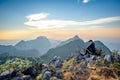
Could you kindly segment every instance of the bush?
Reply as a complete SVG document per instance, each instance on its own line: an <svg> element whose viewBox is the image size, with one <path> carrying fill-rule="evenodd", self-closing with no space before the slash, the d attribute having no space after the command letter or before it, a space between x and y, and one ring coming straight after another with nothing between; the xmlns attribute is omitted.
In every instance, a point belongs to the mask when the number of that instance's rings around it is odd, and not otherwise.
<svg viewBox="0 0 120 80"><path fill-rule="evenodd" d="M4 72L6 70L12 70L17 69L21 71L22 72L25 68L30 66L32 62L28 61L30 60L25 59L25 60L18 58L13 58L15 59L8 60L2 65L0 65L0 73Z"/></svg>

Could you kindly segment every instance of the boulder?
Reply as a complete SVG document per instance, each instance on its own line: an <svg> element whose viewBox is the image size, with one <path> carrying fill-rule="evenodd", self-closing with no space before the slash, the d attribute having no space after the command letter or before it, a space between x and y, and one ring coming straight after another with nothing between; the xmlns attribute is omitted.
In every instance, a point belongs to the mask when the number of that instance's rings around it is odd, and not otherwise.
<svg viewBox="0 0 120 80"><path fill-rule="evenodd" d="M29 67L27 68L23 71L24 76L25 75L36 76L37 74L37 70L36 69L32 67Z"/></svg>
<svg viewBox="0 0 120 80"><path fill-rule="evenodd" d="M72 72L77 70L77 67L75 66L71 66L70 65L69 70Z"/></svg>
<svg viewBox="0 0 120 80"><path fill-rule="evenodd" d="M62 70L57 70L55 75L56 75L57 78L62 79L63 79L63 75Z"/></svg>
<svg viewBox="0 0 120 80"><path fill-rule="evenodd" d="M75 59L77 60L75 61L78 61L85 60L85 56L83 54L79 53L78 54Z"/></svg>
<svg viewBox="0 0 120 80"><path fill-rule="evenodd" d="M117 75L120 76L120 69L118 72L117 70Z"/></svg>
<svg viewBox="0 0 120 80"><path fill-rule="evenodd" d="M117 60L120 64L120 55L117 56Z"/></svg>
<svg viewBox="0 0 120 80"><path fill-rule="evenodd" d="M37 62L33 64L35 68L40 70L41 71L43 67L43 63L39 62Z"/></svg>
<svg viewBox="0 0 120 80"><path fill-rule="evenodd" d="M43 76L43 80L50 80L51 76L51 72L50 71L46 71Z"/></svg>
<svg viewBox="0 0 120 80"><path fill-rule="evenodd" d="M58 80L58 78L54 76L55 77L51 77L50 80Z"/></svg>
<svg viewBox="0 0 120 80"><path fill-rule="evenodd" d="M11 71L11 77L14 77L19 75L18 70L14 69L16 70Z"/></svg>
<svg viewBox="0 0 120 80"><path fill-rule="evenodd" d="M43 76L45 72L49 70L49 68L48 67L44 67L44 70L43 68L41 73Z"/></svg>
<svg viewBox="0 0 120 80"><path fill-rule="evenodd" d="M0 74L0 80L9 79L11 76L10 71L7 70L5 71L4 72Z"/></svg>
<svg viewBox="0 0 120 80"><path fill-rule="evenodd" d="M53 63L55 68L61 68L62 64L62 59L58 56L54 56L52 60L51 59L50 63Z"/></svg>
<svg viewBox="0 0 120 80"><path fill-rule="evenodd" d="M85 61L83 62L81 62L80 65L81 68L86 68L88 63Z"/></svg>
<svg viewBox="0 0 120 80"><path fill-rule="evenodd" d="M108 62L111 62L113 57L111 56L113 55L108 54L106 56L105 54L104 60Z"/></svg>
<svg viewBox="0 0 120 80"><path fill-rule="evenodd" d="M7 79L9 79L15 77L19 75L18 72L18 70L9 71L7 70L5 71L4 72L0 74L0 80Z"/></svg>
<svg viewBox="0 0 120 80"><path fill-rule="evenodd" d="M23 75L21 78L21 80L30 80L31 76L29 75Z"/></svg>
<svg viewBox="0 0 120 80"><path fill-rule="evenodd" d="M19 76L15 76L17 77L12 78L12 80L21 80L21 77Z"/></svg>
<svg viewBox="0 0 120 80"><path fill-rule="evenodd" d="M54 66L55 64L55 68L61 68L62 64L60 60L56 60L58 61L55 61Z"/></svg>

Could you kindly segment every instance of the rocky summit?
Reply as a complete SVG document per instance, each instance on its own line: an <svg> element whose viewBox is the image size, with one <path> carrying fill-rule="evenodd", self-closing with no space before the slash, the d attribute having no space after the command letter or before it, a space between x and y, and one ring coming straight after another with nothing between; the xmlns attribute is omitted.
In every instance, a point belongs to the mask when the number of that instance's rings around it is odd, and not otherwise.
<svg viewBox="0 0 120 80"><path fill-rule="evenodd" d="M3 64L0 65L0 80L119 80L120 78L120 55L116 52L115 51L110 54L100 53L100 55L90 55L90 57L86 57L86 55L75 55L77 54L81 54L76 52L72 56L65 59L63 59L59 56L55 56L46 64L40 61L38 57L33 59L34 58L25 58L21 57L17 58L12 58L14 59L9 60Z"/></svg>

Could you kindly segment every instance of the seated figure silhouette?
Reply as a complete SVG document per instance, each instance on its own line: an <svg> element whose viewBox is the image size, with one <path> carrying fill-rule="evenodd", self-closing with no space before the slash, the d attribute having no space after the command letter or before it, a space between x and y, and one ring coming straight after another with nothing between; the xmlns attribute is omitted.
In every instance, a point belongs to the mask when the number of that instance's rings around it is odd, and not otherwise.
<svg viewBox="0 0 120 80"><path fill-rule="evenodd" d="M90 55L95 55L95 42L94 44L93 40L90 40L88 41L89 45L86 49L86 53L84 53L88 56L86 57L90 57Z"/></svg>

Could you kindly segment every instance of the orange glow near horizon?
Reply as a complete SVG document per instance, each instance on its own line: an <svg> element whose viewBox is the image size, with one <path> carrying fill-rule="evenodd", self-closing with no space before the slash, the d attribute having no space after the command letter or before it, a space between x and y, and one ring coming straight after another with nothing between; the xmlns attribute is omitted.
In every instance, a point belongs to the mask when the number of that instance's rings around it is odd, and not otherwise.
<svg viewBox="0 0 120 80"><path fill-rule="evenodd" d="M120 38L120 28L83 28L79 29L70 29L72 30L68 29L70 30L66 29L58 29L42 30L35 29L25 30L16 30L0 31L0 40L14 40L23 39L27 39L27 38L31 39L35 38L39 36L45 36L49 38L57 39L58 40L62 40L67 39L76 35L77 35L82 38L93 37L91 38L96 37L94 38L99 37L103 37L101 38L105 37L116 38Z"/></svg>

